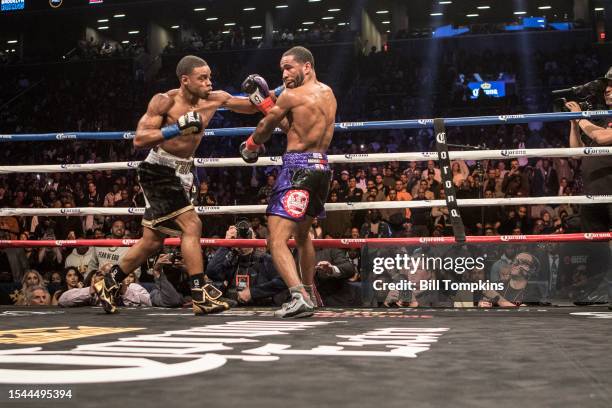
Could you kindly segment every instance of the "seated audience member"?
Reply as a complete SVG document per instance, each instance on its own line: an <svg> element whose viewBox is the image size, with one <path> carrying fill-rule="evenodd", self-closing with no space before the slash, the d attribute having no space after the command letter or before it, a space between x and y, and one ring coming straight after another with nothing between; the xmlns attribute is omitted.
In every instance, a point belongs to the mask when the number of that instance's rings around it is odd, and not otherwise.
<svg viewBox="0 0 612 408"><path fill-rule="evenodd" d="M234 299L241 305L281 305L287 295L287 287L274 267L271 256L266 253L262 253L251 248L239 248L221 247L213 256L206 268L206 274L216 288L221 290L227 298ZM250 224L247 220L240 220L234 225L230 226L226 232L226 239L256 239Z"/></svg>
<svg viewBox="0 0 612 408"><path fill-rule="evenodd" d="M321 219L320 222L321 226L325 232L334 238L339 238L345 235L349 230L351 226L351 211L331 211L326 213L326 217ZM338 203L338 196L336 192L332 192L330 195L329 202L334 203Z"/></svg>
<svg viewBox="0 0 612 408"><path fill-rule="evenodd" d="M533 277L537 277L540 269L540 261L534 256L525 252L521 252L516 255L513 260L510 267L510 277L508 281L503 283L504 289L499 291L487 290L483 291L484 298L479 304L480 307L490 307L494 306L505 307L516 307L528 304L539 304L542 298L542 294L537 284L530 282Z"/></svg>
<svg viewBox="0 0 612 408"><path fill-rule="evenodd" d="M349 279L355 275L356 271L355 267L347 255L346 251L338 248L317 248L315 255L315 273L316 287L321 298L323 306L359 306L360 294L359 290L349 284ZM315 235L311 231L311 238Z"/></svg>
<svg viewBox="0 0 612 408"><path fill-rule="evenodd" d="M162 253L158 258L153 268L153 272L155 287L150 293L151 301L152 305L158 307L165 307L169 308L174 307L180 307L185 303L185 299L182 296L167 278L165 270L170 267L173 268L177 268L186 273L186 270L181 257L177 257L167 253Z"/></svg>
<svg viewBox="0 0 612 408"><path fill-rule="evenodd" d="M61 274L60 289L56 291L53 295L51 300L53 305L57 305L60 297L62 293L70 289L83 288L83 277L75 267L68 267L63 270Z"/></svg>
<svg viewBox="0 0 612 408"><path fill-rule="evenodd" d="M94 285L97 281L103 279L105 274L110 270L111 264L105 264L101 270L96 270L87 275L84 283L84 287L71 289L63 292L58 301L58 305L62 307L93 306L98 304L98 300L95 292ZM118 300L119 305L128 306L152 306L149 293L141 286L135 283L135 276L132 272L122 283Z"/></svg>
<svg viewBox="0 0 612 408"><path fill-rule="evenodd" d="M106 264L106 263L117 264L121 258L129 249L129 247L92 247L93 253L88 264L88 272L94 270L100 269L100 266ZM111 227L111 239L121 239L125 238L125 225L124 221L120 219L113 220ZM134 271L137 278L139 278L141 273L140 267Z"/></svg>
<svg viewBox="0 0 612 408"><path fill-rule="evenodd" d="M49 277L48 281L50 285L54 285L61 286L62 282L62 273L58 271L52 271L49 276Z"/></svg>
<svg viewBox="0 0 612 408"><path fill-rule="evenodd" d="M74 248L70 254L66 257L65 264L65 268L74 267L78 270L79 273L83 274L87 274L88 265L94 253L94 249L92 247L83 246ZM82 239L85 237L80 237L77 239Z"/></svg>
<svg viewBox="0 0 612 408"><path fill-rule="evenodd" d="M432 289L424 290L420 289L420 281L432 282L436 281L435 273L421 268L412 273L409 274L409 280L414 283L417 289L411 292L411 299L409 305L411 307L453 307L453 302L445 294L438 290ZM385 305L389 306L386 300Z"/></svg>
<svg viewBox="0 0 612 408"><path fill-rule="evenodd" d="M360 234L362 238L388 238L392 236L392 232L390 227L388 223L382 219L381 213L379 209L368 210L368 215L360 230Z"/></svg>
<svg viewBox="0 0 612 408"><path fill-rule="evenodd" d="M28 288L25 292L25 305L30 306L48 306L50 303L50 295L46 288L42 286L36 285Z"/></svg>
<svg viewBox="0 0 612 408"><path fill-rule="evenodd" d="M31 288L35 286L41 286L46 288L46 285L42 276L38 271L31 269L26 272L23 277L21 283L21 289L13 293L11 297L15 305L25 305L27 301L26 296L26 292Z"/></svg>
<svg viewBox="0 0 612 408"><path fill-rule="evenodd" d="M152 306L151 298L149 292L143 287L137 283L138 279L134 272L130 272L120 285L119 292L119 300L118 304L121 306L133 307L144 306Z"/></svg>

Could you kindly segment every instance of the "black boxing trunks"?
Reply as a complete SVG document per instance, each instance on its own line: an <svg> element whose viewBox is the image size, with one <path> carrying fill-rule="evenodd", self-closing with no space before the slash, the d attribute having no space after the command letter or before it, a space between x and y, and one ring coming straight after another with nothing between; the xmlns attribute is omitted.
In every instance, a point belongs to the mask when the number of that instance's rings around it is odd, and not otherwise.
<svg viewBox="0 0 612 408"><path fill-rule="evenodd" d="M175 219L179 215L194 208L189 197L193 183L193 159L180 158L170 154L158 147L150 151L148 156L137 168L138 179L144 195L146 206L143 218L142 225L168 235L180 236L182 232Z"/></svg>
<svg viewBox="0 0 612 408"><path fill-rule="evenodd" d="M324 204L327 200L332 174L327 161L327 154L307 152L288 152L282 157L283 164L272 192L266 212L269 215L274 215L298 222L303 221L305 216L325 218Z"/></svg>

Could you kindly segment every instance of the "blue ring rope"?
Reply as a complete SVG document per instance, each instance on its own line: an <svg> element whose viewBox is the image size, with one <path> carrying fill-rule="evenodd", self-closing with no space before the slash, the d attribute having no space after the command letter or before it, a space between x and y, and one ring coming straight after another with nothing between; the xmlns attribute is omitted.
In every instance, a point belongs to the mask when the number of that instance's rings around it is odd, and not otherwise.
<svg viewBox="0 0 612 408"><path fill-rule="evenodd" d="M526 114L451 118L445 119L446 126L469 126L515 124L520 124L538 121L543 122L562 121L605 117L612 116L612 110L603 110L599 111ZM126 131L122 132L74 132L31 134L0 134L0 142L29 141L81 140L130 140L134 138L134 131ZM341 122L335 124L335 132L378 130L407 129L433 128L433 119L414 119L412 120L369 121L361 122ZM255 127L205 129L205 136L248 136L254 131ZM274 133L280 133L279 128Z"/></svg>

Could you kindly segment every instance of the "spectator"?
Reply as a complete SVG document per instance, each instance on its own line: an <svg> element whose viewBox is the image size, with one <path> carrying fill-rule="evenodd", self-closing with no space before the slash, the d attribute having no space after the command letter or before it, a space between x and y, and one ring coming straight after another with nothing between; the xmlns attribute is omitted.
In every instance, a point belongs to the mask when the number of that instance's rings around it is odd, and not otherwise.
<svg viewBox="0 0 612 408"><path fill-rule="evenodd" d="M363 238L390 238L392 235L391 229L389 225L386 221L382 220L382 216L380 210L374 209L368 211L367 221L362 224L360 231L360 236Z"/></svg>
<svg viewBox="0 0 612 408"><path fill-rule="evenodd" d="M433 179L439 183L441 183L442 182L441 173L440 169L434 166L436 165L434 161L430 159L427 163L427 167L421 174L421 178L424 179L428 179L430 174L433 174Z"/></svg>
<svg viewBox="0 0 612 408"><path fill-rule="evenodd" d="M11 297L15 305L27 305L27 292L33 288L38 287L44 287L46 286L42 276L38 271L31 269L25 273L22 279L21 284L21 288L17 291L15 291Z"/></svg>
<svg viewBox="0 0 612 408"><path fill-rule="evenodd" d="M181 274L186 274L186 270L181 258L175 258L166 253L162 253L157 259L153 268L153 273L155 285L155 288L151 290L150 295L151 302L153 306L170 308L175 307L180 307L185 303L185 299L181 295L168 279L164 270L168 267L179 268Z"/></svg>
<svg viewBox="0 0 612 408"><path fill-rule="evenodd" d="M60 289L56 291L53 295L51 300L51 304L57 305L60 297L62 293L70 289L83 288L83 277L77 269L73 267L68 267L63 270L60 276L61 276L60 285Z"/></svg>
<svg viewBox="0 0 612 408"><path fill-rule="evenodd" d="M322 299L322 304L329 307L338 306L360 306L360 298L359 290L349 283L349 279L355 275L356 271L355 267L344 250L333 248L317 248L315 256L315 276L317 289ZM315 235L311 233L312 238Z"/></svg>
<svg viewBox="0 0 612 408"><path fill-rule="evenodd" d="M50 296L48 290L43 286L32 286L25 291L25 296L26 302L24 303L28 306L48 306L50 303Z"/></svg>
<svg viewBox="0 0 612 408"><path fill-rule="evenodd" d="M83 274L87 273L89 263L94 254L94 248L87 246L80 246L73 249L71 253L66 257L64 268L75 267L79 273ZM79 236L78 239L83 239L83 236Z"/></svg>
<svg viewBox="0 0 612 408"><path fill-rule="evenodd" d="M349 179L347 192L346 193L346 202L361 202L363 197L364 192L361 188L357 187L357 181L356 177L350 177Z"/></svg>
<svg viewBox="0 0 612 408"><path fill-rule="evenodd" d="M535 173L532 184L532 189L531 193L533 197L552 196L557 195L559 191L559 183L555 169L551 167L549 160L545 159L537 162Z"/></svg>
<svg viewBox="0 0 612 408"><path fill-rule="evenodd" d="M214 255L206 268L206 274L212 281L214 286L221 290L227 298L234 299L241 305L280 305L286 298L288 294L287 288L275 269L270 255L258 253L252 248L234 248L222 247ZM247 221L240 221L237 226L233 225L228 228L225 238L230 240L238 237L238 227L247 234L248 239L255 239L253 230Z"/></svg>
<svg viewBox="0 0 612 408"><path fill-rule="evenodd" d="M542 294L537 286L529 280L537 276L540 268L540 263L536 257L526 252L521 252L516 255L513 260L510 267L510 278L507 284L504 285L504 290L500 291L484 291L483 293L486 299L480 302L479 306L484 307L498 306L501 307L516 307L530 303L535 304L539 303L542 298Z"/></svg>
<svg viewBox="0 0 612 408"><path fill-rule="evenodd" d="M325 234L335 238L339 238L345 236L351 228L351 213L348 211L330 211L326 213L326 217L321 220L321 226ZM334 203L338 202L338 192L331 192L329 202Z"/></svg>
<svg viewBox="0 0 612 408"><path fill-rule="evenodd" d="M128 251L129 247L93 247L93 253L88 265L88 275L93 270L98 270L103 265L107 263L113 264L117 264L123 255ZM117 219L112 223L111 230L111 239L123 239L125 236L125 224L123 220ZM134 271L136 278L140 278L141 268L139 267Z"/></svg>

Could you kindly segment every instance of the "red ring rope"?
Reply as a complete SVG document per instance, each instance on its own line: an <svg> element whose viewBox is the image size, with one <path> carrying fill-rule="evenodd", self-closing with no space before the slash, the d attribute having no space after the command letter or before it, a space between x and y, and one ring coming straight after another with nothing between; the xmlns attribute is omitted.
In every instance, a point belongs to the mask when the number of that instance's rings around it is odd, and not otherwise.
<svg viewBox="0 0 612 408"><path fill-rule="evenodd" d="M509 242L528 243L559 242L574 242L607 241L612 240L612 232L605 232L601 233L584 233L537 235L473 236L466 237L466 243L505 243ZM429 244L434 245L441 244L446 245L455 243L454 237L413 237L409 238L381 238L359 239L313 239L314 246L320 248L360 248L366 245L377 245L392 246ZM133 239L84 239L82 240L0 240L0 248L62 247L102 246L115 247L132 246L139 240ZM216 239L202 238L200 244L205 247L266 247L266 239ZM180 238L169 238L165 240L165 245L172 246L180 245ZM295 246L294 240L289 240L289 246Z"/></svg>

